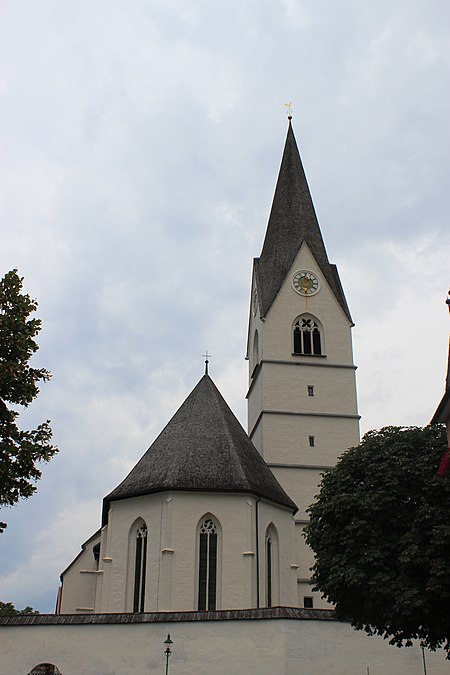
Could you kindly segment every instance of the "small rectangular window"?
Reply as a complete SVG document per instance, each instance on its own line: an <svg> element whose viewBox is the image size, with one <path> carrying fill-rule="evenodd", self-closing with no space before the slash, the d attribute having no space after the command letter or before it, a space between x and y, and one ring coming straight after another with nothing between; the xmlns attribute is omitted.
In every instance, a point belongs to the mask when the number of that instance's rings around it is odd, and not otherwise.
<svg viewBox="0 0 450 675"><path fill-rule="evenodd" d="M308 396L314 396L314 387L313 385L309 385L307 386Z"/></svg>
<svg viewBox="0 0 450 675"><path fill-rule="evenodd" d="M313 597L311 596L304 596L303 599L303 604L304 608L313 608Z"/></svg>
<svg viewBox="0 0 450 675"><path fill-rule="evenodd" d="M315 445L315 436L309 436L309 445L310 447L314 447Z"/></svg>

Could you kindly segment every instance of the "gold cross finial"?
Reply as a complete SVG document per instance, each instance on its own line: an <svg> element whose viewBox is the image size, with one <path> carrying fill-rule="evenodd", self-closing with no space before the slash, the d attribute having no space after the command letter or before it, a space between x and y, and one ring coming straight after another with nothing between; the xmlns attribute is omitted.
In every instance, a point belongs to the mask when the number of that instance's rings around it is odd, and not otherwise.
<svg viewBox="0 0 450 675"><path fill-rule="evenodd" d="M284 106L287 110L288 114L288 119L291 120L292 118L292 102L287 102L289 103L285 103Z"/></svg>

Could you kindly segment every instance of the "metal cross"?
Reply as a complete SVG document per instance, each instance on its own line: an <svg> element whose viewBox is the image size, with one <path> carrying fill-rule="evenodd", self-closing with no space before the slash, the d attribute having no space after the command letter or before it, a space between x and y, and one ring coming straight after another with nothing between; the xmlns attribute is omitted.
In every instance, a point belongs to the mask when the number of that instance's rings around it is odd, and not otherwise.
<svg viewBox="0 0 450 675"><path fill-rule="evenodd" d="M205 375L208 375L208 369L209 359L211 356L212 355L208 354L208 350L205 350L205 354L201 355L205 358Z"/></svg>

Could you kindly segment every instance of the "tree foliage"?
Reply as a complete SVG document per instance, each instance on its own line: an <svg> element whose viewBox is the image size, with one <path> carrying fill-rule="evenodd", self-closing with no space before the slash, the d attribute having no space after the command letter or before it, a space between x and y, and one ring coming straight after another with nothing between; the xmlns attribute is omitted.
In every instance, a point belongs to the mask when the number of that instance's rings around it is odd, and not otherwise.
<svg viewBox="0 0 450 675"><path fill-rule="evenodd" d="M17 407L26 408L39 394L38 382L50 380L50 374L45 368L34 368L29 365L30 358L39 348L34 339L41 329L41 321L36 318L29 318L37 308L37 303L26 294L22 293L23 279L19 277L15 269L6 274L0 282L0 507L13 505L21 498L28 498L36 489L35 483L41 476L38 462L47 462L59 450L49 443L52 435L48 420L31 430L20 430L17 423L19 414ZM0 532L6 527L6 523L0 523Z"/></svg>
<svg viewBox="0 0 450 675"><path fill-rule="evenodd" d="M337 618L349 620L355 628L364 630L371 635L377 634L389 639L391 645L410 646L412 639L420 639L423 645L433 650L441 646L450 653L450 475L439 477L436 472L447 443L444 427L437 425L424 428L389 427L367 433L360 444L343 455L335 468L324 475L316 503L309 508L310 522L305 529L306 540L316 554L312 578L315 589L335 605Z"/></svg>
<svg viewBox="0 0 450 675"><path fill-rule="evenodd" d="M28 606L21 610L16 609L13 603L9 602L5 603L0 601L0 615L10 615L33 614L39 614L39 612Z"/></svg>

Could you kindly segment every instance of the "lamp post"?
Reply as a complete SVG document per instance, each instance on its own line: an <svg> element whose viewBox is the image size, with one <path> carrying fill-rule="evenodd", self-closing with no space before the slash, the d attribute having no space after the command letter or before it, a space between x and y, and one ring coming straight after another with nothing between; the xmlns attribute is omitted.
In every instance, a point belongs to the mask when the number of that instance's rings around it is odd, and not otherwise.
<svg viewBox="0 0 450 675"><path fill-rule="evenodd" d="M164 652L166 659L165 671L165 675L168 675L169 671L169 659L172 652L171 648L170 648L173 643L173 642L170 637L170 634L168 634L166 639L163 644L167 645L165 650Z"/></svg>
<svg viewBox="0 0 450 675"><path fill-rule="evenodd" d="M423 669L424 675L428 674L427 673L426 661L425 656L425 647L423 643L421 643L420 648L421 646L423 665ZM450 306L449 307L450 309Z"/></svg>

